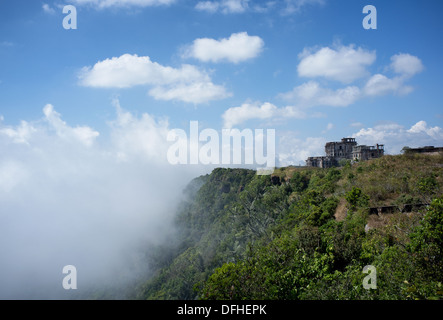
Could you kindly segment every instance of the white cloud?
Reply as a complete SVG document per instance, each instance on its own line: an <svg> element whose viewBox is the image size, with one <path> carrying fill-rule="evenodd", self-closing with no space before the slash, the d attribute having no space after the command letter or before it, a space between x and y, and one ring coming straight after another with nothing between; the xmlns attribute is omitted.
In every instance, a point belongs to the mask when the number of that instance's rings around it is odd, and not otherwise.
<svg viewBox="0 0 443 320"><path fill-rule="evenodd" d="M171 222L183 188L192 178L203 173L202 167L190 166L185 168L169 165L166 154L169 143L166 139L169 128L168 120L157 120L147 113L137 117L122 109L116 100L117 117L110 123L106 141L98 140L91 144L83 143L93 140L87 126L76 127L66 123L50 104L43 108L44 117L34 121L22 121L18 126L9 126L0 122L0 209L0 251L2 258L0 262L0 299L68 299L73 297L72 290L64 290L61 285L63 266L69 264L76 266L79 274L79 286L75 293L86 294L95 286L107 287L124 279L131 280L147 268L143 259L148 242L170 241Z"/></svg>
<svg viewBox="0 0 443 320"><path fill-rule="evenodd" d="M230 95L223 86L213 84L208 74L191 65L185 64L178 68L174 68L156 63L151 61L148 56L141 56L126 54L119 57L115 57L98 62L92 67L84 67L79 76L80 85L91 87L112 88L126 88L139 85L154 86L148 93L155 98L166 100L179 100L187 102L198 103L208 102L212 100L226 98Z"/></svg>
<svg viewBox="0 0 443 320"><path fill-rule="evenodd" d="M230 128L242 123L250 119L268 119L274 116L278 109L276 106L267 102L261 105L248 103L243 104L239 107L233 107L226 110L222 116L224 123L224 128Z"/></svg>
<svg viewBox="0 0 443 320"><path fill-rule="evenodd" d="M161 65L156 62L152 62L148 56L142 56L127 54L98 62L92 67L84 67L79 77L81 85L92 87L97 87L110 88L114 87L119 88L125 88L140 85L161 85L182 82L205 81L209 79L208 75L198 70L195 66L187 65L182 65L179 69Z"/></svg>
<svg viewBox="0 0 443 320"><path fill-rule="evenodd" d="M48 104L42 109L45 116L44 121L46 121L48 125L46 128L56 133L56 135L67 143L79 143L82 145L89 147L93 144L95 140L99 135L99 133L87 126L69 127L61 118L60 114L56 112L51 104ZM42 129L37 125L22 120L17 127L5 126L0 126L0 136L2 135L8 138L15 143L28 145L32 144L32 139L35 139L36 135L41 135Z"/></svg>
<svg viewBox="0 0 443 320"><path fill-rule="evenodd" d="M368 80L364 88L364 93L369 96L378 96L385 95L390 93L404 95L408 94L414 90L411 86L404 85L404 80L399 77L389 78L381 74L375 74Z"/></svg>
<svg viewBox="0 0 443 320"><path fill-rule="evenodd" d="M299 75L309 77L322 77L328 80L336 80L345 83L354 81L365 76L369 77L363 86L349 85L343 88L333 89L323 87L316 81L311 80L295 87L290 91L278 96L300 107L327 106L346 107L365 97L381 96L389 94L400 95L407 95L415 89L405 82L413 76L422 71L424 67L419 58L406 54L399 54L391 57L391 64L387 69L393 70L397 75L391 78L379 73L372 75L365 68L375 61L375 53L360 48L356 49L351 45L341 47L335 50L328 47L322 48L313 53L306 48L299 56L301 60L298 66Z"/></svg>
<svg viewBox="0 0 443 320"><path fill-rule="evenodd" d="M165 119L156 121L152 116L146 113L142 114L139 119L126 110L122 109L118 100L114 100L113 103L117 113L117 117L114 121L110 122L112 143L115 147L114 154L119 161L131 162L135 159L139 158L154 164L164 164L166 159L167 145L166 138L169 131L169 122Z"/></svg>
<svg viewBox="0 0 443 320"><path fill-rule="evenodd" d="M424 121L419 121L414 125L406 132L414 134L419 134L423 133L432 138L436 140L442 140L443 138L443 129L437 126L433 127L428 127L426 122Z"/></svg>
<svg viewBox="0 0 443 320"><path fill-rule="evenodd" d="M306 159L311 156L316 155L320 155L324 153L324 146L326 142L326 139L322 137L309 137L305 139L298 138L294 132L283 132L278 142L277 146L278 162L278 166L299 165L304 165Z"/></svg>
<svg viewBox="0 0 443 320"><path fill-rule="evenodd" d="M241 13L245 12L248 8L248 4L249 0L223 0L219 1L201 1L196 4L195 9L201 11L205 11L210 13L214 13L220 11L225 14L236 13Z"/></svg>
<svg viewBox="0 0 443 320"><path fill-rule="evenodd" d="M9 126L1 127L0 128L0 133L9 138L14 142L17 143L21 143L28 144L30 139L32 135L36 130L34 127L27 122L22 120L20 123L20 125L15 128Z"/></svg>
<svg viewBox="0 0 443 320"><path fill-rule="evenodd" d="M199 1L195 7L195 9L196 9L200 11L205 11L211 13L216 13L220 6L220 3L215 1Z"/></svg>
<svg viewBox="0 0 443 320"><path fill-rule="evenodd" d="M336 80L347 84L368 74L366 67L371 65L375 61L376 57L375 52L371 52L360 48L355 49L353 45L349 46L342 46L336 49L332 49L328 47L324 47L313 53L306 49L304 51L300 56L301 60L297 69L300 76L305 77L323 77L330 80Z"/></svg>
<svg viewBox="0 0 443 320"><path fill-rule="evenodd" d="M374 145L377 143L385 145L386 152L390 154L398 154L404 146L415 147L421 147L429 145L440 146L443 139L443 129L437 126L433 127L429 127L425 121L419 121L408 129L406 129L402 126L396 123L381 124L373 127L374 128L363 128L352 136L358 139L360 144Z"/></svg>
<svg viewBox="0 0 443 320"><path fill-rule="evenodd" d="M423 71L424 67L421 60L417 57L409 54L398 54L391 57L391 67L393 71L405 77L410 77L414 75Z"/></svg>
<svg viewBox="0 0 443 320"><path fill-rule="evenodd" d="M285 16L286 15L297 13L302 9L302 7L309 5L322 5L326 2L323 0L285 0L286 7L285 7L282 12Z"/></svg>
<svg viewBox="0 0 443 320"><path fill-rule="evenodd" d="M185 48L184 57L192 57L204 62L214 62L227 61L237 63L257 57L261 52L265 43L259 36L249 36L246 31L232 34L229 38L225 38L218 40L207 38L200 38L193 41L193 44Z"/></svg>
<svg viewBox="0 0 443 320"><path fill-rule="evenodd" d="M180 84L170 87L156 87L150 90L149 89L149 94L153 97L158 100L177 100L196 104L205 103L209 101L218 100L226 98L232 96L232 94L226 91L226 90L223 86L215 85L210 82L197 82L189 84Z"/></svg>
<svg viewBox="0 0 443 320"><path fill-rule="evenodd" d="M310 81L303 84L286 93L280 94L280 97L295 104L300 107L328 106L341 107L345 107L353 103L359 99L361 95L361 92L359 88L355 86L350 86L334 90L321 87L319 83L315 81Z"/></svg>
<svg viewBox="0 0 443 320"><path fill-rule="evenodd" d="M26 181L28 175L26 168L19 162L15 162L10 160L6 160L0 163L0 190L6 193L11 191L18 185Z"/></svg>
<svg viewBox="0 0 443 320"><path fill-rule="evenodd" d="M232 107L226 110L222 116L224 123L224 128L230 128L243 123L249 120L256 119L262 120L269 119L278 119L276 120L293 118L294 119L305 119L307 116L305 112L299 108L294 106L288 106L279 108L276 106L268 102L261 104L257 102L255 103L251 103L247 102L238 107Z"/></svg>
<svg viewBox="0 0 443 320"><path fill-rule="evenodd" d="M42 6L43 11L46 13L51 14L55 14L55 9L51 7L47 4L45 2Z"/></svg>
<svg viewBox="0 0 443 320"><path fill-rule="evenodd" d="M382 74L376 74L370 77L363 90L366 95L371 96L377 96L391 94L406 95L413 91L413 87L405 84L406 80L419 73L424 69L424 67L420 59L409 54L399 54L391 56L391 60L390 69L399 75L392 78L389 78Z"/></svg>
<svg viewBox="0 0 443 320"><path fill-rule="evenodd" d="M112 7L146 7L153 6L170 5L176 2L176 0L71 0L71 2L77 5L88 5L93 6L99 9L107 8Z"/></svg>
<svg viewBox="0 0 443 320"><path fill-rule="evenodd" d="M296 106L287 106L285 107L280 109L279 114L280 117L286 118L303 119L307 118L307 114L300 108ZM313 117L318 117L318 114L314 114L310 116Z"/></svg>
<svg viewBox="0 0 443 320"><path fill-rule="evenodd" d="M279 108L268 102L262 104L256 103L245 103L238 107L232 107L226 110L222 116L225 127L231 127L242 123L252 119L281 119L285 118L304 119L308 117L304 109L316 106L323 106L346 107L361 98L361 92L359 88L354 86L350 86L345 88L334 90L323 88L316 81L311 81L294 88L292 91L278 95L283 99L294 104ZM318 114L313 114L309 117L313 117L324 116Z"/></svg>
<svg viewBox="0 0 443 320"><path fill-rule="evenodd" d="M54 110L54 107L50 104L48 104L44 107L43 112L47 120L51 126L51 128L55 129L56 133L60 138L71 141L72 140L78 141L86 146L91 146L96 138L99 136L99 133L87 126L83 126L71 127L66 124L61 118L60 114Z"/></svg>

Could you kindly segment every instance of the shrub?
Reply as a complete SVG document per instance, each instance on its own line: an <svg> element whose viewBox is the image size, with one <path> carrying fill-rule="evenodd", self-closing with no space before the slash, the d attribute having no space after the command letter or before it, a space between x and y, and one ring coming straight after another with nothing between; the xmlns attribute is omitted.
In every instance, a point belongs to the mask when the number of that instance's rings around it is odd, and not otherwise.
<svg viewBox="0 0 443 320"><path fill-rule="evenodd" d="M350 210L354 210L358 207L363 207L368 206L369 202L369 197L363 193L361 189L357 187L353 187L352 190L347 193L346 194L345 198L348 203Z"/></svg>

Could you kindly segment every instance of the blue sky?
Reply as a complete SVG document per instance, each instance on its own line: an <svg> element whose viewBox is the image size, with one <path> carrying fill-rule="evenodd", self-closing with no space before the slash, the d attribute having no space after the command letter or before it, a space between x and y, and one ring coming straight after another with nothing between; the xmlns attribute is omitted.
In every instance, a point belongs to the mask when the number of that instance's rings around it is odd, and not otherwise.
<svg viewBox="0 0 443 320"><path fill-rule="evenodd" d="M354 136L360 144L384 144L387 153L396 154L405 146L443 146L442 59L443 2L436 0L415 1L305 0L262 1L244 0L79 0L55 1L1 0L0 5L0 257L0 298L70 298L72 293L61 288L63 265L75 265L79 273L78 291L84 290L88 283L101 285L109 279L130 278L139 271L132 263L146 243L168 241L175 210L182 190L191 179L221 165L173 165L166 158L172 144L166 137L175 128L190 132L190 121L198 121L200 128L221 132L222 128L275 129L277 165L303 164L308 156L323 155L325 142ZM377 11L377 29L363 29L363 6L374 5ZM68 15L62 12L65 5L74 5L77 13L77 29L64 30L63 21Z"/></svg>
<svg viewBox="0 0 443 320"><path fill-rule="evenodd" d="M220 129L227 126L242 128L275 128L280 164L301 163L307 155L322 154L324 142L355 135L362 144L385 143L387 152L398 153L402 146L442 145L443 116L441 98L442 45L440 34L443 24L439 15L443 6L439 1L346 1L312 0L262 1L199 1L121 0L21 1L2 1L0 7L0 114L3 118L1 127L18 130L20 121L32 122L43 118L43 106L51 104L69 126L86 126L99 133L96 139L101 144L109 134L109 122L117 117L113 101L118 100L122 108L137 117L147 113L157 121L167 119L169 128L188 129L190 120L197 120L202 128ZM377 10L377 30L367 30L362 27L363 6L373 4ZM61 24L65 16L61 10L68 3L77 8L77 30L65 30ZM119 63L124 68L127 75L116 74L115 67ZM131 67L140 68L142 74L137 78ZM99 64L103 67L101 73L93 71ZM179 75L166 75L168 68ZM116 60L106 66L100 62ZM271 105L267 111L262 107L266 104ZM398 68L393 68L395 56ZM159 82L157 77L167 77Z"/></svg>

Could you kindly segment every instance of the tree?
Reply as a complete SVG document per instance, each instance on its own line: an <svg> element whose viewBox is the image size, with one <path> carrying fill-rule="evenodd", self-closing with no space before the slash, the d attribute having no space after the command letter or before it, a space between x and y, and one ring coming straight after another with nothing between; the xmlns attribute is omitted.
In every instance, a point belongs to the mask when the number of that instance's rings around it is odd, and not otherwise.
<svg viewBox="0 0 443 320"><path fill-rule="evenodd" d="M418 188L424 200L428 203L429 203L433 196L436 192L438 189L438 183L434 174L432 172L431 174L425 177L421 178L418 182Z"/></svg>
<svg viewBox="0 0 443 320"><path fill-rule="evenodd" d="M292 187L295 192L300 192L304 191L307 187L309 182L309 179L305 176L298 172L295 172L292 177L290 181Z"/></svg>
<svg viewBox="0 0 443 320"><path fill-rule="evenodd" d="M440 197L433 200L429 208L422 221L415 232L411 236L411 248L413 253L415 253L416 261L418 265L426 275L431 277L434 279L443 279L443 196Z"/></svg>
<svg viewBox="0 0 443 320"><path fill-rule="evenodd" d="M361 189L357 187L353 187L352 190L347 193L346 194L345 198L348 203L349 207L349 209L354 210L358 207L363 207L368 206L369 201L369 197L363 193Z"/></svg>
<svg viewBox="0 0 443 320"><path fill-rule="evenodd" d="M401 149L401 153L404 154L409 154L411 150L410 150L411 148L409 146L405 146Z"/></svg>

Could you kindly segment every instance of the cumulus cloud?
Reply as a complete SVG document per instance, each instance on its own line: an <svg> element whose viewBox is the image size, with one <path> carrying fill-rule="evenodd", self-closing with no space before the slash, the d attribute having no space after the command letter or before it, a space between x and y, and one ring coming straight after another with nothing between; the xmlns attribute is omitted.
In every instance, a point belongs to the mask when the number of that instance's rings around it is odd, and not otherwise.
<svg viewBox="0 0 443 320"><path fill-rule="evenodd" d="M0 299L18 298L22 299L71 298L75 295L86 295L97 286L101 288L117 284L123 284L146 271L146 265L143 260L148 244L166 240L172 233L170 223L183 187L194 177L202 173L196 166L178 168L167 163L167 133L170 127L167 120L154 118L147 113L137 117L121 108L116 100L117 117L109 123L109 138L98 140L98 132L87 126L72 126L62 120L62 116L49 104L43 107L43 118L10 126L0 121L0 249ZM62 267L69 264L77 268L78 290L63 290L62 285L63 276Z"/></svg>
<svg viewBox="0 0 443 320"><path fill-rule="evenodd" d="M327 79L339 81L343 83L349 83L355 80L363 77L368 74L367 67L373 64L376 58L376 55L374 51L370 51L360 48L356 48L352 45L348 46L341 46L335 49L324 47L315 52L312 52L307 48L300 56L301 60L297 68L299 76L312 78L317 77L323 77Z"/></svg>
<svg viewBox="0 0 443 320"><path fill-rule="evenodd" d="M46 118L50 125L55 131L58 137L68 141L78 141L86 146L90 146L94 143L95 138L99 136L99 133L87 126L83 126L71 127L66 124L61 118L60 114L54 110L54 108L51 104L47 104L43 109L43 112Z"/></svg>
<svg viewBox="0 0 443 320"><path fill-rule="evenodd" d="M89 5L99 9L114 7L146 7L153 6L170 5L176 2L176 0L71 0L71 2L77 5Z"/></svg>
<svg viewBox="0 0 443 320"><path fill-rule="evenodd" d="M267 102L261 105L250 103L245 103L238 107L233 107L226 110L222 116L224 123L224 127L229 128L242 123L250 119L268 119L274 116L278 108L274 105Z"/></svg>
<svg viewBox="0 0 443 320"><path fill-rule="evenodd" d="M198 104L207 102L213 100L218 100L226 98L231 96L232 94L226 91L224 87L216 85L210 82L196 82L189 84L181 84L170 87L156 87L150 90L149 93L151 96L158 100L177 100L192 103Z"/></svg>
<svg viewBox="0 0 443 320"><path fill-rule="evenodd" d="M279 138L277 147L278 161L278 166L299 165L304 165L306 159L313 155L320 155L324 153L324 146L326 142L326 139L322 137L309 137L304 139L299 137L293 132L283 132Z"/></svg>
<svg viewBox="0 0 443 320"><path fill-rule="evenodd" d="M249 120L254 119L264 120L267 119L289 119L287 118L303 119L307 117L306 113L299 108L292 106L288 106L279 108L276 106L268 102L261 104L257 102L253 103L247 102L238 107L232 107L228 109L223 113L222 117L224 121L224 128L230 128L243 123Z"/></svg>
<svg viewBox="0 0 443 320"><path fill-rule="evenodd" d="M157 165L165 164L167 149L166 138L169 131L169 122L165 119L156 120L151 115L144 113L138 118L122 108L117 98L113 103L116 110L117 116L115 120L109 122L111 133L112 144L114 148L113 152L115 157L118 161L130 162L134 159L141 159Z"/></svg>
<svg viewBox="0 0 443 320"><path fill-rule="evenodd" d="M207 38L201 38L197 39L189 46L185 50L183 57L192 57L204 62L215 62L226 61L234 63L237 63L257 57L261 52L265 43L259 36L249 36L246 31L232 34L229 38L225 38L218 40Z"/></svg>
<svg viewBox="0 0 443 320"><path fill-rule="evenodd" d="M379 124L371 128L363 128L352 136L358 139L359 143L362 144L374 145L376 143L385 144L386 153L394 154L398 154L404 146L415 147L420 147L430 145L439 146L443 140L443 129L437 126L431 127L424 121L419 121L408 129L401 125L394 123Z"/></svg>
<svg viewBox="0 0 443 320"><path fill-rule="evenodd" d="M178 68L168 67L152 61L148 56L142 56L125 54L119 57L115 57L97 62L93 67L84 67L79 76L79 83L84 86L100 88L126 88L139 85L154 86L148 93L155 98L166 100L177 100L195 103L201 103L224 98L230 95L223 86L213 84L209 75L205 72L200 70L194 66L185 64ZM188 94L187 88L192 94Z"/></svg>
<svg viewBox="0 0 443 320"><path fill-rule="evenodd" d="M62 120L60 114L56 112L51 104L48 104L42 109L45 116L44 120L48 123L47 128L53 131L60 138L66 141L79 143L85 146L91 146L99 133L87 126L82 126L70 127ZM33 137L41 131L34 125L26 121L21 121L17 127L5 126L0 127L0 135L10 138L10 140L16 143L20 143L29 145Z"/></svg>
<svg viewBox="0 0 443 320"><path fill-rule="evenodd" d="M406 77L410 77L423 71L424 67L421 60L418 57L407 54L400 53L395 55L391 57L391 67L393 71L401 75Z"/></svg>
<svg viewBox="0 0 443 320"><path fill-rule="evenodd" d="M369 79L365 85L364 89L364 93L369 96L379 96L388 94L392 93L393 94L405 95L413 91L413 88L410 86L404 85L404 80L399 77L389 78L381 74L375 74Z"/></svg>
<svg viewBox="0 0 443 320"><path fill-rule="evenodd" d="M372 96L379 96L389 94L407 95L415 89L411 86L404 83L413 76L423 71L424 67L421 60L417 57L409 54L396 54L391 57L391 65L388 67L398 75L390 78L382 74L375 74L369 78L363 89L365 95Z"/></svg>
<svg viewBox="0 0 443 320"><path fill-rule="evenodd" d="M440 140L440 142L443 138L443 129L437 126L433 127L428 127L427 123L424 121L419 121L408 130L407 131L408 133L415 134L423 134L430 137L435 140Z"/></svg>
<svg viewBox="0 0 443 320"><path fill-rule="evenodd" d="M114 87L119 88L125 88L140 85L161 85L180 82L207 81L209 76L201 72L194 66L188 65L184 65L180 68L173 68L168 66L164 66L156 62L152 62L150 57L127 54L123 54L122 56L110 58L98 62L92 67L84 67L79 77L81 85L85 86L94 87L110 88Z"/></svg>
<svg viewBox="0 0 443 320"><path fill-rule="evenodd" d="M283 99L297 104L297 106L304 107L324 106L345 107L357 101L361 96L361 90L355 86L350 86L334 90L321 87L319 83L315 81L310 81L299 86L294 87L294 89L289 92L278 95Z"/></svg>
<svg viewBox="0 0 443 320"><path fill-rule="evenodd" d="M328 81L338 81L342 83L349 83L361 79L360 83L364 81L363 85L349 85L336 89L321 86L319 82L311 80L295 87L289 92L281 93L279 97L294 104L299 107L330 106L337 107L345 107L353 104L357 101L366 97L382 96L390 94L397 95L407 95L415 89L407 84L407 80L424 69L422 62L419 58L408 54L396 54L391 57L391 64L385 69L394 71L395 76L391 77L379 73L371 75L367 69L376 59L375 52L357 48L353 45L341 46L336 49L325 47L313 52L306 48L299 56L301 60L298 66L298 72L300 76L311 77L320 77Z"/></svg>
<svg viewBox="0 0 443 320"><path fill-rule="evenodd" d="M22 120L20 123L20 125L15 128L14 127L6 126L0 128L0 134L2 134L5 136L9 137L13 142L20 143L28 144L28 141L36 129L31 125L27 122Z"/></svg>

